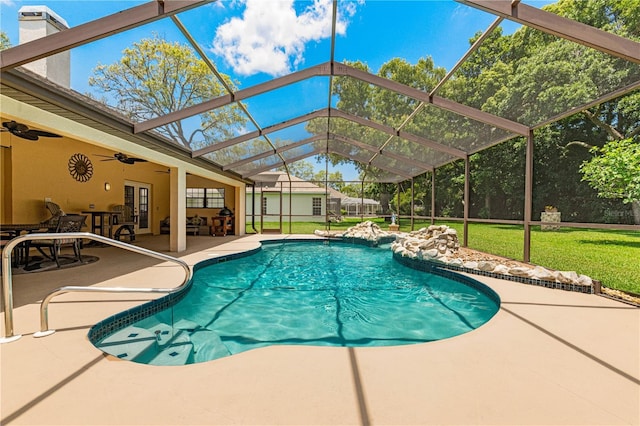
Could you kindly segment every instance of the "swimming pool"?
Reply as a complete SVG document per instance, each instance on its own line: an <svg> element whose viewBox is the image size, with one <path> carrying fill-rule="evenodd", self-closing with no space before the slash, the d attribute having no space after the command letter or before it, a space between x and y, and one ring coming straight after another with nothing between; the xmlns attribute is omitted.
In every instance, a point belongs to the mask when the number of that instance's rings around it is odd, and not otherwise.
<svg viewBox="0 0 640 426"><path fill-rule="evenodd" d="M388 246L372 247L356 244L312 240L269 242L252 254L230 260L220 259L196 270L190 287L183 297L172 306L118 330L94 342L97 347L117 357L141 363L160 365L186 364L207 361L270 345L375 346L405 345L450 338L476 329L493 317L499 308L499 297L490 289L477 281L461 276L455 279L411 269L394 260Z"/></svg>

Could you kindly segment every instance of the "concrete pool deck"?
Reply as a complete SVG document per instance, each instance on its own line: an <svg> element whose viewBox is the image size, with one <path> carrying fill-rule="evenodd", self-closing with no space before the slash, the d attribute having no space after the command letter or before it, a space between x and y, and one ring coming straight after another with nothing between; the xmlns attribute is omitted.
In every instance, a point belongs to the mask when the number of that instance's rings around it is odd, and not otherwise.
<svg viewBox="0 0 640 426"><path fill-rule="evenodd" d="M469 425L531 425L640 424L640 309L599 296L549 289L484 277L472 276L495 290L503 300L500 310L490 322L470 333L437 342L396 347L360 348L277 346L263 348L206 363L176 367L156 367L123 361L107 356L90 344L86 336L90 326L110 315L149 300L148 295L70 293L55 298L49 308L49 320L56 333L46 338L33 338L33 333L39 330L39 303L49 291L64 285L143 287L173 287L182 280L181 268L114 248L89 248L82 251L99 257L99 262L75 268L14 276L14 333L24 335L20 340L0 346L0 423L4 425L354 425L421 425L442 424ZM189 251L178 255L190 264L214 256L255 248L261 238L283 238L263 235L242 237L188 237ZM166 236L142 237L138 244L156 251L168 246Z"/></svg>

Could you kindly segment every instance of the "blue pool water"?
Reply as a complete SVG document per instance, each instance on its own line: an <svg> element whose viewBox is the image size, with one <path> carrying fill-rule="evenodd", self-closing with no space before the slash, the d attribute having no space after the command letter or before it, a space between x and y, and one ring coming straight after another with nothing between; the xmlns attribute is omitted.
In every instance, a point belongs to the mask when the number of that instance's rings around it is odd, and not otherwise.
<svg viewBox="0 0 640 426"><path fill-rule="evenodd" d="M189 293L173 307L142 320L101 340L96 346L116 356L137 362L162 365L184 364L207 361L270 345L377 346L404 345L444 339L471 331L486 323L498 310L497 296L479 283L469 286L455 280L409 268L395 261L388 246L375 248L345 243L309 241L305 242L283 242L266 244L255 254L206 266L196 271Z"/></svg>

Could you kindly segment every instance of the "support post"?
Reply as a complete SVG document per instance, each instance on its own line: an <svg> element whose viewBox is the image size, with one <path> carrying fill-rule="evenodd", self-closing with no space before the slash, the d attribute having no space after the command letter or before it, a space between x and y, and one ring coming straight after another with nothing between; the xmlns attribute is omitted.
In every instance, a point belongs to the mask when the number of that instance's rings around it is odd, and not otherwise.
<svg viewBox="0 0 640 426"><path fill-rule="evenodd" d="M331 231L331 224L329 216L329 202L328 179L328 154L325 157L325 175L324 179L325 189L325 229ZM292 199L290 191L290 200ZM290 221L291 224L291 218ZM328 145L328 140L327 143Z"/></svg>
<svg viewBox="0 0 640 426"><path fill-rule="evenodd" d="M282 191L284 191L284 185L281 180L280 185L280 233L282 233L282 209L284 208L284 204L282 200ZM289 224L291 224L291 210L289 210ZM289 183L291 183L291 177L289 177ZM291 233L291 228L289 228L289 233Z"/></svg>
<svg viewBox="0 0 640 426"><path fill-rule="evenodd" d="M400 196L401 188L400 183L397 184L396 203L397 213L398 221L399 223L400 215Z"/></svg>
<svg viewBox="0 0 640 426"><path fill-rule="evenodd" d="M531 230L532 202L533 186L533 167L534 145L534 139L533 130L530 130L527 138L525 162L525 184L524 217L524 237L523 260L526 262L530 262Z"/></svg>
<svg viewBox="0 0 640 426"><path fill-rule="evenodd" d="M292 205L293 207L292 200L292 182L291 177L292 176L288 175L289 179L289 234L293 233L292 232ZM281 194L281 200L282 198L282 192ZM326 204L325 206L325 211L326 209Z"/></svg>
<svg viewBox="0 0 640 426"><path fill-rule="evenodd" d="M262 207L265 205L264 184L262 181L260 184L260 207L259 205L260 211L260 233L262 234L264 230L264 217L265 209Z"/></svg>
<svg viewBox="0 0 640 426"><path fill-rule="evenodd" d="M468 248L468 221L469 215L470 193L470 186L469 182L470 178L470 166L469 155L465 155L465 160L464 185L463 218L464 216L463 231L463 246Z"/></svg>
<svg viewBox="0 0 640 426"><path fill-rule="evenodd" d="M361 218L361 222L365 221L364 220L364 173L363 176L361 183L361 203L360 208Z"/></svg>
<svg viewBox="0 0 640 426"><path fill-rule="evenodd" d="M414 229L414 179L412 176L411 181L411 213L410 211L411 217L410 221L411 225L411 231L415 230Z"/></svg>
<svg viewBox="0 0 640 426"><path fill-rule="evenodd" d="M435 181L436 171L435 166L432 172L432 181L431 208L431 224L434 225L435 223L435 210L436 206L435 199L436 201L435 194L436 188Z"/></svg>

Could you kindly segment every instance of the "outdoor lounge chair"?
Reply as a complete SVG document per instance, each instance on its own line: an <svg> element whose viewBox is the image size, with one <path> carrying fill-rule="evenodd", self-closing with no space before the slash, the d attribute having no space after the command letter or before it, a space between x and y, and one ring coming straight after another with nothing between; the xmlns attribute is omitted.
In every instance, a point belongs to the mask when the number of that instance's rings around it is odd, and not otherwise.
<svg viewBox="0 0 640 426"><path fill-rule="evenodd" d="M81 251L81 239L77 238L71 238L69 239L58 239L36 240L28 241L26 247L26 252L27 258L25 261L25 270L29 265L29 258L28 256L30 248L34 247L46 257L55 260L57 267L61 267L59 257L60 251L63 246L69 246L73 247L75 257L78 262L82 262ZM48 231L57 233L80 232L82 228L85 224L86 216L82 215L65 215L59 217L55 231ZM50 253L46 253L44 249L48 249Z"/></svg>

